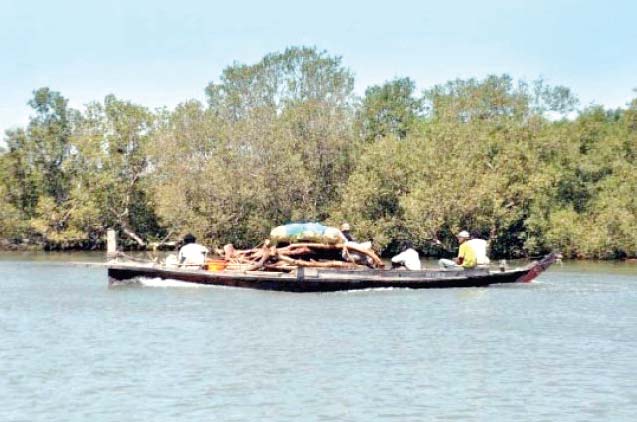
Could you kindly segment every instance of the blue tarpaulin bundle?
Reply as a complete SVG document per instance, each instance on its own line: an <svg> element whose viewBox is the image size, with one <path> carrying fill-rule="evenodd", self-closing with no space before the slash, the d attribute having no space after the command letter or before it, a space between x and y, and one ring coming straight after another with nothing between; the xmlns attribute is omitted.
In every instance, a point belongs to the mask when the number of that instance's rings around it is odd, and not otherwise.
<svg viewBox="0 0 637 422"><path fill-rule="evenodd" d="M343 241L342 233L337 228L326 226L322 224L314 222L306 223L293 223L275 227L271 232L270 239L273 244L286 243L292 243L307 242L329 244L336 244Z"/></svg>

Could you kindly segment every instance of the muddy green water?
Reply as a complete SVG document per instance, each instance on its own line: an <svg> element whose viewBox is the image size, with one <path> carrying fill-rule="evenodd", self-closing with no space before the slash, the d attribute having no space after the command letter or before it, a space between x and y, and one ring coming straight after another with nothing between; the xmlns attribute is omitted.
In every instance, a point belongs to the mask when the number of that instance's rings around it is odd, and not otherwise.
<svg viewBox="0 0 637 422"><path fill-rule="evenodd" d="M105 268L63 264L67 261L97 261L101 254L9 254L0 254L0 421L255 421L264 420L287 421L634 421L637 410L637 263L569 263L553 267L532 284L482 288L434 290L381 290L304 295L225 288L176 285L158 288L151 280L146 286L108 288Z"/></svg>

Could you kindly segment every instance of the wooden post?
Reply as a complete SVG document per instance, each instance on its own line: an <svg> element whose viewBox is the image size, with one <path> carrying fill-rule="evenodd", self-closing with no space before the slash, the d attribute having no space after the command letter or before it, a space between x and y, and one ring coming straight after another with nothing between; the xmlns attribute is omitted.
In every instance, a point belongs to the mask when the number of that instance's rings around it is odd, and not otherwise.
<svg viewBox="0 0 637 422"><path fill-rule="evenodd" d="M117 234L115 230L113 229L107 229L107 258L112 258L116 257L117 253Z"/></svg>
<svg viewBox="0 0 637 422"><path fill-rule="evenodd" d="M506 271L507 267L507 263L506 260L502 259L499 263L499 270L502 272Z"/></svg>

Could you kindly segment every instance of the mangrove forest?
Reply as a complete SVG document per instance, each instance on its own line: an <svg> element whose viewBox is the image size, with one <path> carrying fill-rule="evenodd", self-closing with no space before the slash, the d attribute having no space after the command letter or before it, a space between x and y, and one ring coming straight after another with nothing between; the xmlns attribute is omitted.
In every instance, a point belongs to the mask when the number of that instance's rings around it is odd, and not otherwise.
<svg viewBox="0 0 637 422"><path fill-rule="evenodd" d="M623 108L609 109L594 105L582 106L568 87L548 85L544 80L522 81L505 74L475 79L457 79L417 91L415 81L403 76L366 89L361 96L354 91L355 74L343 64L343 59L313 47L293 47L267 55L255 64L233 63L204 88L206 101L186 100L174 108L151 109L111 95L74 110L62 93L46 86L35 90L29 104L33 111L27 126L6 131L0 146L0 237L5 248L27 244L49 249L102 248L107 228L115 228L129 248L145 248L152 243L175 241L189 231L210 247L232 243L239 248L255 246L267 238L273 227L290 222L318 221L337 226L347 221L358 240L372 240L376 251L390 255L408 241L426 255L441 256L456 248L454 233L462 229L479 231L489 240L493 257L533 256L557 249L566 257L611 259L637 257L637 97Z"/></svg>

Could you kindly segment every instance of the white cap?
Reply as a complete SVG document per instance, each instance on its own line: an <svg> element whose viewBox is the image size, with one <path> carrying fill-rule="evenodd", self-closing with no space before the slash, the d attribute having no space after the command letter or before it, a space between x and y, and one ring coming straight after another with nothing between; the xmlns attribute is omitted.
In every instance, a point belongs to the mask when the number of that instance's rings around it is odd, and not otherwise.
<svg viewBox="0 0 637 422"><path fill-rule="evenodd" d="M459 233L458 233L456 237L458 238L462 238L466 239L470 238L470 236L468 232L464 230Z"/></svg>
<svg viewBox="0 0 637 422"><path fill-rule="evenodd" d="M350 229L350 225L347 223L343 223L340 228L341 231L349 231Z"/></svg>

